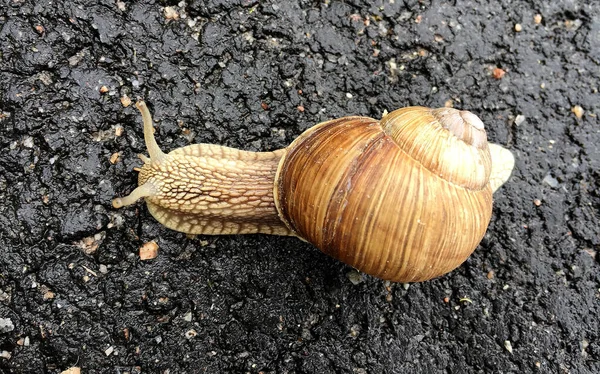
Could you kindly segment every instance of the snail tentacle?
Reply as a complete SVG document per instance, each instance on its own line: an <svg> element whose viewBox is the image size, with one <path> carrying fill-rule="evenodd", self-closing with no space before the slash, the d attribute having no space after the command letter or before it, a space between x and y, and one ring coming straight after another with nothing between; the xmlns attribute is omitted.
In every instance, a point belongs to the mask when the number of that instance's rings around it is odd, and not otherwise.
<svg viewBox="0 0 600 374"><path fill-rule="evenodd" d="M119 198L112 199L112 206L115 208L122 208L120 207L131 205L141 198L150 197L156 195L158 192L157 188L150 182L146 182L145 184L139 186L127 196Z"/></svg>
<svg viewBox="0 0 600 374"><path fill-rule="evenodd" d="M156 161L160 161L166 156L159 147L155 139L154 135L154 131L152 123L152 118L150 113L144 101L139 100L136 104L136 106L141 113L142 114L144 138L147 149L151 160ZM147 161L143 160L145 163Z"/></svg>

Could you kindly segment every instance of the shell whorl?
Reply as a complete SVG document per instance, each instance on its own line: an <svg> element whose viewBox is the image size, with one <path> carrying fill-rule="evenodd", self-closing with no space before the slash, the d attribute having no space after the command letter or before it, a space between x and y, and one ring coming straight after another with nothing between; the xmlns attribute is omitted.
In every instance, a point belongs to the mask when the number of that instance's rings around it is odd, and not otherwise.
<svg viewBox="0 0 600 374"><path fill-rule="evenodd" d="M401 149L429 170L440 177L458 185L475 190L483 189L488 183L491 170L491 159L487 142L487 138L483 124L479 118L470 112L447 108L432 109L421 107L408 107L391 112L381 120L381 125L385 132L398 144Z"/></svg>

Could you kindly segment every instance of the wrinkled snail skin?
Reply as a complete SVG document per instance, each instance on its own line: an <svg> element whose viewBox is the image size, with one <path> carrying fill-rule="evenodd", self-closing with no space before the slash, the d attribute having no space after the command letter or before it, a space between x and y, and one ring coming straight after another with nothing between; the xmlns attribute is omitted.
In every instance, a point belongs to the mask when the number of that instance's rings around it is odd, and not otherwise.
<svg viewBox="0 0 600 374"><path fill-rule="evenodd" d="M483 124L473 113L446 108L436 109L413 107L400 109L388 114L380 121L365 117L346 117L321 123L305 131L288 148L271 152L251 152L210 144L189 145L164 155L155 142L150 114L144 102L137 102L144 121L144 136L150 157L140 156L144 163L139 174L139 186L129 196L113 199L113 206L117 208L135 203L139 198L145 198L150 213L168 228L192 234L230 234L263 233L281 235L295 235L313 244L325 253L369 274L391 281L414 282L434 278L455 269L474 251L485 233L492 215L492 193L508 179L515 164L511 152L495 144L488 144Z"/></svg>

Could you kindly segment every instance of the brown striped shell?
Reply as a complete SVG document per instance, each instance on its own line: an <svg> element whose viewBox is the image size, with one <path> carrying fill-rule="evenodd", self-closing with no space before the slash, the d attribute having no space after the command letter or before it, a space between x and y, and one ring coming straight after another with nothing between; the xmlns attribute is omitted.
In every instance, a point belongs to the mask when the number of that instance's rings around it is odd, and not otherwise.
<svg viewBox="0 0 600 374"><path fill-rule="evenodd" d="M410 107L394 111L379 121L364 117L347 117L322 123L306 131L289 146L279 165L275 181L274 198L280 217L293 232L316 246L325 253L367 273L383 279L402 282L424 281L444 274L459 266L474 250L482 238L490 221L492 209L492 192L489 182L491 166L490 153L482 122L472 113L448 108L434 109L419 107Z"/></svg>

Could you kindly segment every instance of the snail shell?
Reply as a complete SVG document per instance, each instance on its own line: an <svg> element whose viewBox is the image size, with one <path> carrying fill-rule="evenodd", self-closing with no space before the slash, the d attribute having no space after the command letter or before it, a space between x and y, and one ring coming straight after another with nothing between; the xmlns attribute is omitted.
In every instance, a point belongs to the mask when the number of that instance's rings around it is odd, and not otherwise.
<svg viewBox="0 0 600 374"><path fill-rule="evenodd" d="M276 178L275 199L281 218L294 233L310 242L325 253L369 274L394 281L411 282L427 280L450 271L462 263L473 252L485 233L492 214L492 192L489 182L491 167L490 154L482 122L471 113L446 108L434 110L419 106L395 110L380 121L362 117L349 117L320 124L306 131L290 145L280 163Z"/></svg>

